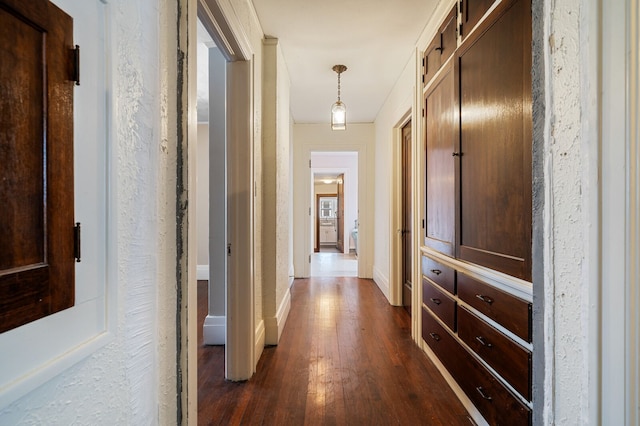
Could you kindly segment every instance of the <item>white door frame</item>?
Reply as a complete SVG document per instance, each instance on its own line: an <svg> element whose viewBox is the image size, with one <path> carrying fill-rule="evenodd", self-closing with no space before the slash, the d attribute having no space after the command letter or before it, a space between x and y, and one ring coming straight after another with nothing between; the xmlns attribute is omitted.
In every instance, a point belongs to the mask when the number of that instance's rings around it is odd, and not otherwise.
<svg viewBox="0 0 640 426"><path fill-rule="evenodd" d="M402 129L412 118L411 107L393 127L392 154L392 164L389 207L390 211L389 242L390 254L390 305L401 306L403 302L402 252L403 252L402 236L401 232L403 220L402 213L402 166L403 162L402 153ZM413 171L412 175L415 182L416 172L416 127L412 122L412 162ZM413 217L416 218L416 197L413 197L412 202L414 213ZM415 243L415 230L412 234L412 247L419 247L419 243ZM420 254L420 250L413 250L412 256L418 253L418 257L413 259L414 266ZM414 300L412 300L412 318L417 318L417 313L413 312ZM417 191L417 185L412 192L412 197ZM412 295L415 291L418 284L414 284ZM415 279L412 273L412 282L419 283Z"/></svg>
<svg viewBox="0 0 640 426"><path fill-rule="evenodd" d="M313 242L311 238L311 218L310 209L314 209L310 202L312 195L311 173L309 173L309 164L312 152L358 152L358 204L359 236L358 273L359 278L373 278L373 218L374 168L372 147L367 147L371 140L353 141L341 140L339 135L335 140L327 142L296 139L294 127L294 138L296 147L294 154L294 179L301 181L294 185L294 247L294 264L296 277L309 277L310 267L308 260L313 252ZM317 139L323 139L322 130L318 130Z"/></svg>
<svg viewBox="0 0 640 426"><path fill-rule="evenodd" d="M227 61L227 191L228 213L227 240L229 245L227 290L226 295L226 318L225 375L227 379L235 381L249 379L255 371L254 320L254 229L253 224L254 212L253 197L254 193L253 158L253 53L243 28L229 0L197 0L197 15ZM188 335L195 339L199 324L192 320L188 328ZM189 167L189 182L195 181L196 170ZM194 31L198 20L194 17L188 23L189 29ZM195 274L190 280L189 286L196 289ZM189 265L196 262L196 256L189 256ZM194 220L190 224L190 237L195 226ZM196 81L195 75L189 75L189 81ZM194 67L188 69L192 74L197 71ZM195 42L190 48L195 55ZM195 106L195 98L189 104ZM189 359L197 359L194 353ZM188 112L195 117L195 111Z"/></svg>

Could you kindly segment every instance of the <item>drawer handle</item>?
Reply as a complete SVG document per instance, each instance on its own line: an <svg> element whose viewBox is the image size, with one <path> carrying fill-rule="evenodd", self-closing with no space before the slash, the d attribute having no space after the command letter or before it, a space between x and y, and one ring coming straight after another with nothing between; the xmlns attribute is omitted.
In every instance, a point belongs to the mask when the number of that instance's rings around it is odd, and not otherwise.
<svg viewBox="0 0 640 426"><path fill-rule="evenodd" d="M476 297L484 302L488 303L486 304L491 304L493 303L493 299L487 296L482 295L480 294L476 294Z"/></svg>
<svg viewBox="0 0 640 426"><path fill-rule="evenodd" d="M430 298L430 299L434 304L439 305L441 304L441 300L437 298Z"/></svg>
<svg viewBox="0 0 640 426"><path fill-rule="evenodd" d="M483 398L487 400L492 400L492 397L486 394L483 388L481 387L476 387L476 389L478 392L482 397Z"/></svg>
<svg viewBox="0 0 640 426"><path fill-rule="evenodd" d="M476 340L484 346L490 348L493 346L492 344L486 341L484 337L480 336L478 336L477 335Z"/></svg>
<svg viewBox="0 0 640 426"><path fill-rule="evenodd" d="M439 275L443 272L441 270L437 269L431 269L431 272L435 274L435 275Z"/></svg>
<svg viewBox="0 0 640 426"><path fill-rule="evenodd" d="M441 339L439 335L435 333L431 332L433 333L429 333L429 334L432 338L433 339L437 341L439 341Z"/></svg>

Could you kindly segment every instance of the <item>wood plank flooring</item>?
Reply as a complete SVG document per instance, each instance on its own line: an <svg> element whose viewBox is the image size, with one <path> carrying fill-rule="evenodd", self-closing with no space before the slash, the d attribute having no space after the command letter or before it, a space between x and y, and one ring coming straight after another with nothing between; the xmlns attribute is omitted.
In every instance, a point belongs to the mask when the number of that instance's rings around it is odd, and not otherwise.
<svg viewBox="0 0 640 426"><path fill-rule="evenodd" d="M296 280L292 288L292 306L279 346L265 348L254 376L248 382L236 383L224 381L224 347L203 347L200 333L198 361L198 425L304 425L473 425L464 408L438 371L411 339L409 316L401 307L391 307L373 281L355 278L321 278ZM206 281L199 282L199 325L203 322L207 310Z"/></svg>

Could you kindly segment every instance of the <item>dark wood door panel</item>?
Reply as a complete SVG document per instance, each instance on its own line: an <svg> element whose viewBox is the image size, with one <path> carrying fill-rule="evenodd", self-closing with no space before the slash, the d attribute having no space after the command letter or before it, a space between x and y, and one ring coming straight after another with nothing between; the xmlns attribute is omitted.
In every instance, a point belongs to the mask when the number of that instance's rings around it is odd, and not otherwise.
<svg viewBox="0 0 640 426"><path fill-rule="evenodd" d="M493 4L497 0L464 0L462 6L462 19L461 36L466 37Z"/></svg>
<svg viewBox="0 0 640 426"><path fill-rule="evenodd" d="M0 0L0 86L0 208L0 333L73 305L75 261L74 256L73 137L73 29L71 17L46 0L28 1Z"/></svg>
<svg viewBox="0 0 640 426"><path fill-rule="evenodd" d="M427 94L425 100L426 132L426 204L425 245L450 256L454 256L455 238L455 164L453 154L455 150L456 140L458 134L456 129L458 117L455 106L455 99L454 74L450 66L442 75Z"/></svg>
<svg viewBox="0 0 640 426"><path fill-rule="evenodd" d="M530 9L526 0L518 0L460 54L458 71L460 90L461 133L460 138L460 216L458 257L527 280L531 280L531 152L532 146L530 101L531 97L530 56Z"/></svg>
<svg viewBox="0 0 640 426"><path fill-rule="evenodd" d="M4 169L0 183L0 219L0 270L20 268L44 262L46 241L45 228L45 156L46 148L44 144L46 63L44 56L45 33L7 10L0 9L0 29L3 41L0 47L0 76L0 122L3 129L13 130L0 132L0 165Z"/></svg>

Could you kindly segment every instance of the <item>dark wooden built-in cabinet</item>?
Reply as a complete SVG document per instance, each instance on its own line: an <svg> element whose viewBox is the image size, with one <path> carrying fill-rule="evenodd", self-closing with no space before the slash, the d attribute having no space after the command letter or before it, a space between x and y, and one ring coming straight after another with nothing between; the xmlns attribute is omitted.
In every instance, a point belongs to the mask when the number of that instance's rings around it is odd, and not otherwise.
<svg viewBox="0 0 640 426"><path fill-rule="evenodd" d="M491 10L494 0L466 0L448 14L424 52L423 67L425 183L424 228L422 267L422 338L490 425L526 425L531 423L532 398L531 259L532 191L531 0L502 0ZM446 50L451 44L447 34L453 34L456 47L453 52Z"/></svg>

